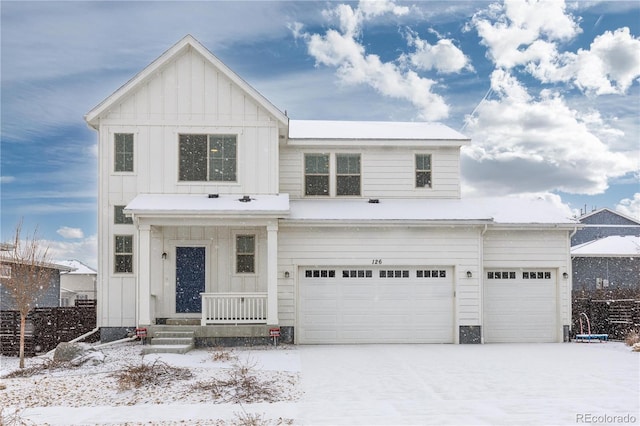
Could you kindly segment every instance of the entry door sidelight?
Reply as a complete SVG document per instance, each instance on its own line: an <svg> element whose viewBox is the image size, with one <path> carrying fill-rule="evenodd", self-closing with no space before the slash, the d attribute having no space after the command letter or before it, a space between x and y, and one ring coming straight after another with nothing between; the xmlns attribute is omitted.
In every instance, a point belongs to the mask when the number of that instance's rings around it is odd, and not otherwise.
<svg viewBox="0 0 640 426"><path fill-rule="evenodd" d="M201 313L201 298L200 293L205 291L205 247L176 247L176 313Z"/></svg>

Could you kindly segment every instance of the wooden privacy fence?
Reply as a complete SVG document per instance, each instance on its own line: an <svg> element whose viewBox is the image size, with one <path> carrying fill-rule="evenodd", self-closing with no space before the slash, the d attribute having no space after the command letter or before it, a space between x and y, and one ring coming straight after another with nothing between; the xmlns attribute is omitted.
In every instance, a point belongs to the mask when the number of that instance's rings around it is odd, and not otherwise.
<svg viewBox="0 0 640 426"><path fill-rule="evenodd" d="M633 331L640 332L640 299L636 298L617 299L611 298L612 299L581 297L574 297L573 302L573 317L574 323L573 334L580 333L579 321L581 313L585 313L589 319L591 327L591 333L599 333L608 334L610 339L624 340L627 335ZM586 326L586 321L583 320L584 333L587 332Z"/></svg>
<svg viewBox="0 0 640 426"><path fill-rule="evenodd" d="M31 311L27 317L25 340L25 356L34 356L39 352L46 352L53 349L61 342L67 342L92 330L96 327L96 309L95 304L87 303L83 306L46 308L37 308ZM15 356L19 354L20 323L20 315L18 311L0 311L0 354L10 356ZM99 332L84 340L90 342L99 340Z"/></svg>

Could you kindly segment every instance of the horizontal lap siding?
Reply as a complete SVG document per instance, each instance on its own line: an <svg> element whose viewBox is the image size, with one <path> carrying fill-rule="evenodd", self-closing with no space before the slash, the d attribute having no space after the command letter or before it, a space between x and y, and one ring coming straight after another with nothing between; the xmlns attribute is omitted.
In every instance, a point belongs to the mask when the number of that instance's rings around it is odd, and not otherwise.
<svg viewBox="0 0 640 426"><path fill-rule="evenodd" d="M314 149L310 148L299 149L286 147L281 147L280 158L280 192L289 194L293 198L300 198L304 196L304 153L361 153L361 163L362 197L411 198L415 197L438 198L456 198L460 197L459 178L459 148L426 149L404 148L366 147ZM415 188L415 153L432 153L432 170L433 189ZM330 178L335 181L335 170Z"/></svg>
<svg viewBox="0 0 640 426"><path fill-rule="evenodd" d="M294 325L296 312L296 283L295 276L296 268L303 265L348 266L371 266L374 259L382 260L382 267L387 266L391 267L404 265L431 266L456 266L457 296L459 303L458 317L461 323L477 324L479 320L479 287L476 279L466 279L466 270L477 270L479 255L479 230L470 228L452 229L409 228L405 227L391 228L356 227L350 228L307 228L287 227L281 224L279 235L279 271L289 271L291 277L285 278L281 272L279 282L279 310L281 325Z"/></svg>

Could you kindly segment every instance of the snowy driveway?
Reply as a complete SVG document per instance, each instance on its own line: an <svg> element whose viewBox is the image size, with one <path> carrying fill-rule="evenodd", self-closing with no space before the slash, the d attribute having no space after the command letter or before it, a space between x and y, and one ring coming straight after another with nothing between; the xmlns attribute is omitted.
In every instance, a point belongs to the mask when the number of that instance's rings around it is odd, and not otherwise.
<svg viewBox="0 0 640 426"><path fill-rule="evenodd" d="M298 420L301 424L383 424L442 424L473 425L520 424L549 425L591 423L595 419L617 420L614 416L623 416L640 424L639 382L640 356L620 344L569 344L424 345L304 346L299 348L300 353L304 396L300 404Z"/></svg>
<svg viewBox="0 0 640 426"><path fill-rule="evenodd" d="M132 393L116 391L108 386L107 375L121 363L140 362L140 345L107 348L107 364L77 370L65 370L28 379L3 380L8 389L0 392L0 408L27 398L28 406L20 415L34 424L65 425L125 424L130 425L223 425L238 424L238 412L259 415L265 425L282 424L291 419L295 425L560 425L593 424L640 424L640 355L621 343L605 343L446 345L371 345L238 348L234 351L239 361L245 360L266 374L295 375L300 380L291 397L279 402L250 404L216 403L178 382L171 387L147 388ZM146 356L145 361L161 360L171 365L190 368L200 378L232 367L229 362L213 362L209 350L199 349L184 355L160 354ZM6 364L18 365L16 359L0 359Z"/></svg>

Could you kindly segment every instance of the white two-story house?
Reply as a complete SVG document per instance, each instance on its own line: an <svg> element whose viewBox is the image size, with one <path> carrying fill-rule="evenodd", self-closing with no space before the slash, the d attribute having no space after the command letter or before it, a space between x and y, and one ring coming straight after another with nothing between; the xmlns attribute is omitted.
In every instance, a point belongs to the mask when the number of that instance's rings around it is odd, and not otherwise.
<svg viewBox="0 0 640 426"><path fill-rule="evenodd" d="M570 325L570 237L577 223L542 200L506 199L462 199L460 187L460 149L472 141L442 124L420 123L291 120L191 36L186 36L86 115L86 122L99 133L99 243L98 322L104 339L121 337L127 329L175 324L190 325L201 339L241 338L268 339L270 329L278 327L285 341L303 344L415 342L420 343L555 342L566 339Z"/></svg>

